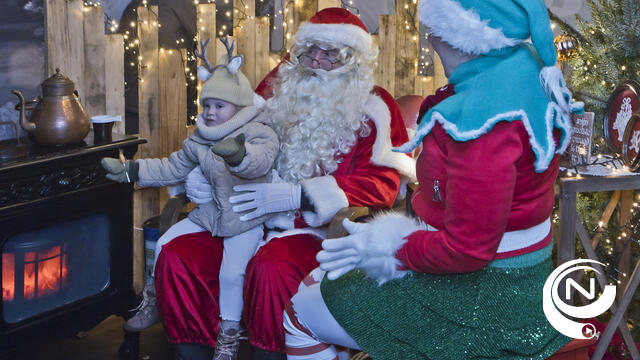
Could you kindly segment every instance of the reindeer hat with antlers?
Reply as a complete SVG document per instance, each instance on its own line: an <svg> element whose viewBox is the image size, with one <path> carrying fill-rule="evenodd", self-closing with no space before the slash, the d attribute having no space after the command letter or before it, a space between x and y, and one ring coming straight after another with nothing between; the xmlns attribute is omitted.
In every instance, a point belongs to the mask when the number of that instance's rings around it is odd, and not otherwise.
<svg viewBox="0 0 640 360"><path fill-rule="evenodd" d="M254 104L254 92L247 78L239 69L243 62L242 55L233 56L233 50L235 46L235 40L230 47L227 38L220 38L220 41L226 46L227 54L219 59L216 65L212 67L207 57L207 49L210 39L204 41L200 41L201 52L195 51L195 55L200 58L203 64L198 67L198 76L203 82L200 98L201 105L205 99L215 98L226 101L237 106L248 106Z"/></svg>

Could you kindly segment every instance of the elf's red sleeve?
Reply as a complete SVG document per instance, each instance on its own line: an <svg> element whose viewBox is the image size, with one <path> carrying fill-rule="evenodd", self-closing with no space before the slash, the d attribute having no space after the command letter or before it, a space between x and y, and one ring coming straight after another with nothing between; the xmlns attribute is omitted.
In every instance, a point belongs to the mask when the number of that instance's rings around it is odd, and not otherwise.
<svg viewBox="0 0 640 360"><path fill-rule="evenodd" d="M410 235L406 244L397 252L396 257L404 264L406 269L437 274L470 272L481 269L494 258L509 219L517 173L516 161L523 155L524 149L530 144L524 144L517 128L518 122L500 122L490 132L467 142L446 141L444 167L444 171L437 172L434 179L420 179L420 187L433 185L428 182L438 180L444 201L443 228L437 231L418 231ZM430 219L422 219L428 223Z"/></svg>

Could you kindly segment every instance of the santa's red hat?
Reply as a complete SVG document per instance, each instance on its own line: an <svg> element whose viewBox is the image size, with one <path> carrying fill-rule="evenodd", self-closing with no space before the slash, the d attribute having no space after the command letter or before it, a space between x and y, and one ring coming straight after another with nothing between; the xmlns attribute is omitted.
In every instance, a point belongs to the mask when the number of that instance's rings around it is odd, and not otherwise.
<svg viewBox="0 0 640 360"><path fill-rule="evenodd" d="M352 48L366 56L376 56L376 51L374 47L372 38L364 24L358 17L347 10L342 8L326 8L316 13L309 21L302 24L295 36L295 42L297 46L303 46L307 43L320 43L335 46L336 48L347 46Z"/></svg>

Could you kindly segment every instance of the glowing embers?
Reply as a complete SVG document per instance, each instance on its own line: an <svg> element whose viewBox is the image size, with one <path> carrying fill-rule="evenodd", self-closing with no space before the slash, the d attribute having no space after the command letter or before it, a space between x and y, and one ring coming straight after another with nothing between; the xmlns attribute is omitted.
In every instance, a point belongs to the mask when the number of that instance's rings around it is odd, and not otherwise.
<svg viewBox="0 0 640 360"><path fill-rule="evenodd" d="M2 260L3 267L2 271L2 289L3 301L12 301L16 298L25 300L40 299L59 292L63 288L67 285L68 269L67 263L66 244L62 244L39 250L24 252L21 260L19 255L17 264L16 261L16 255L12 253L2 253ZM18 288L18 294L16 294L16 285ZM20 288L22 288L22 294L20 294Z"/></svg>
<svg viewBox="0 0 640 360"><path fill-rule="evenodd" d="M15 292L15 255L11 253L2 253L2 262L3 266L2 273L2 301L13 301Z"/></svg>

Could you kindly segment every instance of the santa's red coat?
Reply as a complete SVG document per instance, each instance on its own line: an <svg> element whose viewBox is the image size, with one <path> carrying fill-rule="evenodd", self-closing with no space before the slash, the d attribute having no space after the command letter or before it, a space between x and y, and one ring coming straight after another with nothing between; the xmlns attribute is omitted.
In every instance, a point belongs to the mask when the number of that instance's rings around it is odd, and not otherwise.
<svg viewBox="0 0 640 360"><path fill-rule="evenodd" d="M391 147L400 145L408 140L399 109L391 95L377 86L371 93L366 111L372 131L369 136L359 139L349 153L345 155L335 173L306 180L302 185L316 211L299 213L297 218L279 219L278 228L290 229L279 233L270 232L268 243L260 248L248 265L245 280L243 320L248 329L251 343L266 350L284 351L284 340L282 317L283 309L297 290L299 284L305 275L318 266L315 256L321 247L317 229L327 224L339 209L348 206L368 206L376 208L390 208L396 199L400 184L400 173L410 178L415 178L415 164L406 154L391 153ZM156 264L155 281L158 304L168 340L175 343L198 343L215 346L219 316L218 296L219 292L218 276L223 252L222 240L205 232L185 235L173 240L163 247ZM271 88L264 82L259 88L264 96ZM310 228L299 228L306 225Z"/></svg>

